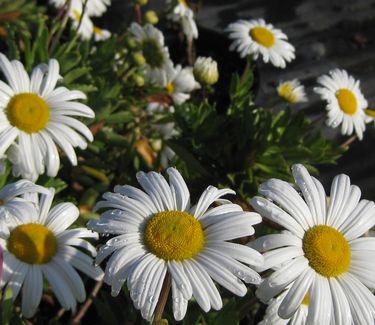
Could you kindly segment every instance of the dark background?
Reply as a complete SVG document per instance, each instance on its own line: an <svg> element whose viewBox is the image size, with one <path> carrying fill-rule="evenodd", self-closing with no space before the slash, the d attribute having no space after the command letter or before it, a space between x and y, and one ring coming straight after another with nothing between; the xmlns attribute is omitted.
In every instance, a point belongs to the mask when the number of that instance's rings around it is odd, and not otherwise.
<svg viewBox="0 0 375 325"><path fill-rule="evenodd" d="M361 88L370 106L375 108L375 0L307 0L303 1L293 0L239 0L235 1L221 0L205 0L200 2L190 2L199 7L197 18L200 35L197 44L197 55L210 55L219 61L219 67L222 78L220 87L227 87L229 72L234 70L241 71L243 64L236 53L228 52L229 41L224 31L228 24L239 19L264 18L268 22L281 29L288 35L290 41L296 48L296 59L284 69L278 69L260 62L258 66L260 81L255 102L265 107L276 105L276 109L281 109L274 89L279 81L299 78L306 87L309 98L309 103L293 106L295 110L304 110L313 119L325 112L325 105L313 91L316 78L334 68L342 68L361 81ZM374 123L369 123L363 140L354 142L347 153L339 160L337 166L319 166L321 173L320 178L328 191L332 179L336 174L345 173L351 177L353 183L360 186L364 198L375 200L375 154L374 150L375 136ZM100 23L115 32L120 26L125 27L133 18L133 13L130 7L130 1L112 0L112 5ZM339 130L326 128L323 122L318 125L328 137L335 137L338 143L346 142L347 138L340 136ZM148 8L155 10L163 17L164 0L150 0ZM181 50L175 45L173 40L167 39L167 44L170 48L174 60L178 59ZM225 98L219 98L220 104L225 105Z"/></svg>

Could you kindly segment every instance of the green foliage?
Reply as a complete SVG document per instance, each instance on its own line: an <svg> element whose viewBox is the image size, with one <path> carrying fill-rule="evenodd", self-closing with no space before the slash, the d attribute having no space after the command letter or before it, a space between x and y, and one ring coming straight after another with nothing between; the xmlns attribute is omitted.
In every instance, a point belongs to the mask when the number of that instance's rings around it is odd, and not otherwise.
<svg viewBox="0 0 375 325"><path fill-rule="evenodd" d="M318 172L313 165L321 164L334 163L340 156L343 150L338 148L333 142L323 137L304 116L303 112L293 113L287 108L277 114L259 107L254 106L251 102L251 87L253 79L252 72L248 71L241 79L237 74L233 76L231 86L231 104L225 114L219 114L213 105L206 102L197 105L188 103L177 108L175 116L176 122L181 130L181 137L168 142L181 158L180 166L185 172L188 179L197 178L202 183L216 183L233 188L244 198L249 198L255 194L260 183L272 177L291 180L290 166L295 163L301 163L314 172Z"/></svg>

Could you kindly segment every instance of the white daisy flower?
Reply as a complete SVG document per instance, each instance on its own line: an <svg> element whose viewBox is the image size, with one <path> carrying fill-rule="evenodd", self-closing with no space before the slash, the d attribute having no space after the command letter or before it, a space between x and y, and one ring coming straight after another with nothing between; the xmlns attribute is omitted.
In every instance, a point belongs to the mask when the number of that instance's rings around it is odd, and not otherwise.
<svg viewBox="0 0 375 325"><path fill-rule="evenodd" d="M198 57L195 62L194 64L194 68L193 70L195 78L197 79L199 83L208 85L212 85L216 83L217 82L219 78L219 74L217 64L217 62L210 57Z"/></svg>
<svg viewBox="0 0 375 325"><path fill-rule="evenodd" d="M105 29L100 28L96 26L95 25L93 29L94 37L95 41L102 41L106 40L111 37L111 32Z"/></svg>
<svg viewBox="0 0 375 325"><path fill-rule="evenodd" d="M285 68L287 62L291 62L295 57L295 49L287 40L287 36L280 30L274 28L272 24L268 24L262 19L247 20L240 20L229 25L227 31L230 33L228 37L234 40L230 47L230 50L237 50L242 58L251 55L256 60L261 55L265 63L271 62L276 67Z"/></svg>
<svg viewBox="0 0 375 325"><path fill-rule="evenodd" d="M5 185L0 191L0 233L7 231L6 224L9 218L19 215L27 214L29 210L34 208L34 204L28 200L22 197L27 193L42 193L46 194L49 193L48 190L41 186L35 184L27 180L19 180L17 182Z"/></svg>
<svg viewBox="0 0 375 325"><path fill-rule="evenodd" d="M198 29L194 17L194 12L188 7L187 1L183 0L174 1L168 0L167 5L171 8L170 12L167 17L175 22L180 23L183 32L187 39L191 41L198 38Z"/></svg>
<svg viewBox="0 0 375 325"><path fill-rule="evenodd" d="M15 60L10 62L4 55L0 53L0 68L9 84L0 81L0 158L6 153L13 166L13 174L35 181L46 170L48 176L56 177L60 163L59 156L56 144L63 150L73 165L77 165L77 159L74 147L85 149L88 141L93 141L93 135L86 125L74 118L76 116L80 117L93 118L96 114L87 106L74 100L87 98L81 91L67 89L63 87L55 87L59 78L59 63L52 58L47 64L41 64L34 68L30 79L21 62Z"/></svg>
<svg viewBox="0 0 375 325"><path fill-rule="evenodd" d="M92 258L80 250L85 249L92 255L96 256L96 249L83 238L93 238L97 239L98 235L84 228L78 228L66 230L79 216L78 208L71 203L59 203L50 210L54 192L51 188L49 195L41 195L40 202L34 201L35 206L29 208L27 213L18 214L7 223L8 233L0 235L0 245L3 250L4 257L3 262L3 277L1 281L1 287L11 288L14 301L22 288L22 313L24 317L28 318L34 315L41 301L43 289L43 275L50 285L57 299L64 309L75 311L76 301L83 302L86 298L84 285L75 268L94 279L99 280L103 277L103 271L98 267L94 267Z"/></svg>
<svg viewBox="0 0 375 325"><path fill-rule="evenodd" d="M349 176L339 175L334 178L331 188L330 198L328 202L322 184L308 173L303 165L293 165L292 170L296 184L296 188L284 181L272 179L262 184L258 191L267 198L256 197L251 200L252 207L263 216L287 229L291 234L274 234L260 237L251 246L264 252L265 263L258 271L271 269L277 266L283 266L263 281L256 294L265 302L276 296L290 285L278 309L278 315L285 319L291 318L300 306L307 293L309 298L307 322L309 324L348 324L374 324L375 298L369 288L375 288L375 239L361 236L375 224L375 202L360 199L361 191L356 185L350 185Z"/></svg>
<svg viewBox="0 0 375 325"><path fill-rule="evenodd" d="M87 40L91 39L93 33L95 37L95 41L101 41L107 39L110 35L109 31L99 29L95 27L90 17L96 16L100 16L107 10L107 6L111 4L111 0L91 0L86 2L86 7L84 8L85 0L72 0L70 4L69 11L69 16L71 19L75 28L80 28L76 31L81 35L82 40ZM59 8L63 7L66 2L65 0L50 0L50 3ZM84 14L82 15L84 9Z"/></svg>
<svg viewBox="0 0 375 325"><path fill-rule="evenodd" d="M365 110L368 106L367 102L360 89L360 82L351 76L344 70L335 69L329 72L329 75L324 75L318 78L317 82L323 87L314 87L314 91L320 95L323 100L327 101L326 111L328 111L326 124L334 128L341 124L341 133L344 135L351 135L354 131L357 135L359 139L363 139L363 134L366 128L365 123L372 121L371 117L366 115Z"/></svg>
<svg viewBox="0 0 375 325"><path fill-rule="evenodd" d="M143 27L137 23L132 23L129 30L140 45L142 53L146 61L146 77L152 80L156 80L160 79L163 73L168 70L173 69L173 64L170 59L169 54L169 50L164 44L164 37L161 31L156 28L151 24L147 24Z"/></svg>
<svg viewBox="0 0 375 325"><path fill-rule="evenodd" d="M167 69L160 74L158 78L154 78L153 81L160 87L165 89L167 93L172 99L175 104L178 105L182 104L190 98L190 93L195 90L200 88L200 84L195 80L192 67L187 67L183 68L178 64L175 68L171 67Z"/></svg>
<svg viewBox="0 0 375 325"><path fill-rule="evenodd" d="M77 32L81 37L82 40L89 40L91 39L94 32L94 24L86 12L82 17L82 11L83 10L78 7L71 6L69 13L69 15L76 30L78 28Z"/></svg>
<svg viewBox="0 0 375 325"><path fill-rule="evenodd" d="M293 80L282 82L281 81L278 87L277 86L277 91L278 95L286 101L290 103L298 103L307 102L307 98L304 86L302 85L298 79L293 79Z"/></svg>
<svg viewBox="0 0 375 325"><path fill-rule="evenodd" d="M308 295L305 296L302 302L296 311L291 318L287 319L280 318L278 314L278 310L281 303L285 297L288 291L284 291L284 292L280 294L277 298L271 300L266 310L264 317L262 321L257 324L260 325L305 325L306 323L308 312Z"/></svg>
<svg viewBox="0 0 375 325"><path fill-rule="evenodd" d="M106 11L108 6L110 6L111 2L111 0L91 0L87 1L83 0L72 0L71 3L71 7L73 7L77 8L82 12L83 5L86 3L85 14L86 12L88 16L99 16L103 15ZM50 0L50 3L56 7L56 8L60 8L63 7L66 2L66 0Z"/></svg>
<svg viewBox="0 0 375 325"><path fill-rule="evenodd" d="M175 168L168 168L169 184L161 174L153 172L148 173L138 172L137 177L145 192L131 186L115 186L115 193L104 193L105 201L97 202L96 209L107 208L111 209L103 213L99 221L95 220L90 221L88 227L101 233L118 235L110 240L98 251L97 264L113 253L107 263L105 279L112 287L112 294L117 295L126 281L135 306L146 320L151 320L160 294L163 282L167 272L171 275L174 316L176 320L183 320L189 299L193 296L204 311L208 312L212 308L218 311L222 306L221 297L212 279L236 295L242 296L246 294L247 289L243 282L259 284L260 278L257 273L241 263L260 266L263 262L261 254L247 246L226 242L236 238L252 235L254 231L253 225L261 222L260 216L253 212L244 212L241 207L221 197L227 194L235 194L231 189L220 189L209 185L195 206L191 206L189 191L180 173ZM209 208L215 201L218 206Z"/></svg>

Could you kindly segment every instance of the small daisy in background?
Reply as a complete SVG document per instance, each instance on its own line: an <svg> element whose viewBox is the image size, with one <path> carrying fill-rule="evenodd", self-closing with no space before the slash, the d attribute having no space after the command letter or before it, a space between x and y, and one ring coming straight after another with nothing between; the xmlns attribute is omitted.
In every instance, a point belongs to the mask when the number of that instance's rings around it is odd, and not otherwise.
<svg viewBox="0 0 375 325"><path fill-rule="evenodd" d="M19 176L34 181L46 171L47 175L53 177L57 175L60 164L59 155L56 144L63 150L73 165L77 165L77 158L74 148L86 149L88 141L93 141L93 136L88 127L74 117L94 118L95 114L91 108L79 102L73 101L79 99L86 99L86 95L79 90L69 90L64 87L55 87L60 77L59 72L59 63L54 59L49 60L48 65L42 64L34 68L30 78L20 61L14 60L10 62L4 55L0 53L0 68L9 84L0 81L0 158L6 153L11 162L14 176Z"/></svg>
<svg viewBox="0 0 375 325"><path fill-rule="evenodd" d="M244 58L250 55L255 60L261 55L265 63L271 62L276 67L285 68L287 62L291 62L295 57L295 48L287 41L287 37L281 30L274 28L272 24L268 24L262 19L255 19L253 20L240 20L234 23L230 24L226 30L229 34L229 38L233 40L229 50L237 50L241 57Z"/></svg>
<svg viewBox="0 0 375 325"><path fill-rule="evenodd" d="M108 30L104 29L95 26L93 27L94 39L96 41L103 41L111 37L111 33Z"/></svg>
<svg viewBox="0 0 375 325"><path fill-rule="evenodd" d="M257 324L260 325L305 325L306 323L308 311L308 296L306 295L298 308L291 318L287 319L280 318L278 314L278 310L281 303L285 297L288 292L289 291L285 291L278 296L270 301L269 303L262 321Z"/></svg>
<svg viewBox="0 0 375 325"><path fill-rule="evenodd" d="M194 76L199 83L203 85L212 85L216 83L218 81L219 77L217 62L210 57L198 57L195 62L193 70Z"/></svg>
<svg viewBox="0 0 375 325"><path fill-rule="evenodd" d="M297 78L292 80L283 82L280 82L277 88L277 92L280 97L287 102L293 104L298 103L307 102L307 97L306 95L305 88L300 82Z"/></svg>
<svg viewBox="0 0 375 325"><path fill-rule="evenodd" d="M191 206L189 190L183 178L176 169L170 167L167 171L169 178L169 185L163 176L154 172L145 173L139 172L136 176L144 191L128 185L115 187L115 193L108 192L103 195L104 200L97 203L96 209L109 209L102 213L100 220L91 220L88 224L88 228L103 234L112 234L117 235L108 241L99 251L96 260L98 264L112 254L107 263L105 274L105 281L112 286L112 295L117 295L126 281L135 307L141 310L142 317L149 321L152 319L164 282L170 280L172 289L172 303L175 320L182 320L186 313L188 302L193 296L204 312L208 312L211 308L218 310L222 308L222 300L213 280L227 289L235 295L244 296L248 290L244 283L260 284L261 279L257 272L241 263L260 267L263 263L262 255L250 247L229 242L229 240L254 234L253 225L262 222L259 214L252 212L244 212L240 206L222 198L226 194L235 194L231 189L218 189L210 185L202 194L196 205ZM209 208L215 203L215 207Z"/></svg>
<svg viewBox="0 0 375 325"><path fill-rule="evenodd" d="M69 12L69 16L71 19L73 24L77 30L83 40L87 40L91 39L94 34L95 38L95 41L101 41L106 39L110 37L110 31L106 30L95 27L90 17L97 17L101 16L106 12L107 8L111 4L111 0L91 0L87 1L83 0L72 0L70 3ZM50 0L50 3L57 8L62 8L66 4L66 0ZM99 34L98 30L103 31Z"/></svg>
<svg viewBox="0 0 375 325"><path fill-rule="evenodd" d="M152 80L160 80L165 72L173 69L173 64L170 59L169 52L168 48L165 46L163 33L152 25L148 24L142 26L137 23L132 23L129 29L130 32L138 43L139 43L141 52L145 60L146 77Z"/></svg>
<svg viewBox="0 0 375 325"><path fill-rule="evenodd" d="M21 310L24 317L29 318L35 314L42 298L43 288L43 277L47 280L63 309L75 311L77 302L83 302L87 297L82 279L75 269L79 270L95 280L101 280L104 272L98 267L93 266L93 259L81 250L86 250L91 256L96 256L96 250L85 238L98 239L98 234L83 228L66 229L79 217L79 209L71 203L60 203L51 208L55 190L49 189L49 193L40 195L40 201L37 195L28 195L35 200L26 213L16 214L13 218L9 218L5 225L8 229L7 234L0 234L0 245L3 251L3 277L1 283L1 288L10 288L13 294L12 299L16 299L22 289L22 297Z"/></svg>
<svg viewBox="0 0 375 325"><path fill-rule="evenodd" d="M151 79L155 82L155 84L165 89L166 93L172 98L174 104L179 105L187 101L190 97L190 93L195 90L200 88L200 84L195 80L192 67L187 67L183 68L179 65L175 66L165 70L158 78Z"/></svg>
<svg viewBox="0 0 375 325"><path fill-rule="evenodd" d="M167 0L167 4L170 12L167 17L171 20L180 24L183 32L187 39L191 41L198 38L198 29L194 17L194 13L192 9L188 5L187 0Z"/></svg>
<svg viewBox="0 0 375 325"><path fill-rule="evenodd" d="M367 116L365 111L368 107L367 102L361 91L359 80L356 80L344 70L334 69L328 73L330 74L319 77L317 81L320 87L315 87L314 91L321 96L321 98L327 102L326 111L327 109L327 125L334 128L338 127L341 123L341 133L344 135L351 135L354 131L360 140L363 138L363 134L366 128L365 123L371 122L373 119L369 116Z"/></svg>
<svg viewBox="0 0 375 325"><path fill-rule="evenodd" d="M5 185L0 191L0 234L5 232L8 230L6 226L9 218L13 218L14 216L28 214L29 210L34 208L34 203L22 197L27 193L42 193L47 194L50 192L45 188L35 184L27 180L19 180L17 182Z"/></svg>
<svg viewBox="0 0 375 325"><path fill-rule="evenodd" d="M277 269L264 280L257 290L257 295L264 303L275 297L285 290L286 294L281 300L277 312L282 319L291 319L300 308L307 294L308 304L308 313L306 323L311 324L329 324L333 318L335 324L345 325L356 324L374 324L375 298L371 290L375 288L375 243L374 238L362 237L375 223L375 203L364 199L360 200L361 192L357 186L351 185L349 177L343 174L335 177L332 183L329 201L321 183L309 174L303 165L293 165L292 170L296 185L294 186L282 180L272 179L260 185L259 192L267 198L256 196L251 201L252 207L264 217L286 229L288 233L266 235L257 239L251 243L252 247L264 253L265 264L256 271Z"/></svg>

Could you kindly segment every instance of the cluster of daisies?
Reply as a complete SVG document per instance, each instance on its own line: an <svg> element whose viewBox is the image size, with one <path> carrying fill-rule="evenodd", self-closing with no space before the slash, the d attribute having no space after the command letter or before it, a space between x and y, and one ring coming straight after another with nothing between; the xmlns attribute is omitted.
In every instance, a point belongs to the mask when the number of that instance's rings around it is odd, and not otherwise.
<svg viewBox="0 0 375 325"><path fill-rule="evenodd" d="M334 69L327 75L320 76L317 81L319 86L313 89L321 98L327 102L327 117L326 124L334 129L340 125L342 135L352 135L354 132L358 138L362 140L366 125L366 123L373 122L374 112L368 109L368 104L360 89L360 83L351 76L344 70ZM265 63L271 62L276 67L285 68L287 63L292 61L295 57L295 49L288 41L287 37L281 30L274 28L273 24L268 24L262 19L256 19L248 21L243 20L230 24L227 29L229 36L233 41L230 47L231 50L237 50L241 57L249 57L256 60L260 55ZM297 103L306 102L307 98L304 86L296 79L288 81L281 82L277 88L278 95L286 101L290 103Z"/></svg>
<svg viewBox="0 0 375 325"><path fill-rule="evenodd" d="M103 15L106 11L108 6L111 4L111 0L72 0L68 1L64 0L49 0L50 3L57 8L62 9L67 11L70 18L74 26L79 34L83 40L89 40L94 36L95 41L101 41L109 38L111 34L108 30L100 28L95 26L91 18L94 17L99 17Z"/></svg>
<svg viewBox="0 0 375 325"><path fill-rule="evenodd" d="M4 253L2 287L11 288L14 300L22 290L22 315L27 318L34 315L40 303L43 291L43 277L47 280L58 301L65 309L74 311L77 303L85 300L86 295L83 282L77 270L96 280L102 280L112 287L112 295L117 296L126 283L135 307L147 321L152 321L166 277L170 281L174 319L181 320L185 317L189 300L193 298L205 312L222 309L223 302L215 282L235 295L244 296L248 290L246 284L257 284L257 297L269 304L262 324L373 324L375 315L375 298L371 290L375 288L375 264L370 257L375 251L374 238L362 236L375 224L375 202L360 199L361 193L357 186L351 185L348 175L337 175L333 181L329 200L320 181L310 175L303 165L293 165L294 185L275 178L260 185L259 191L263 196L254 197L250 203L257 212L247 212L226 198L235 192L210 186L202 194L196 204L191 205L188 187L180 174L175 168L168 168L169 184L163 176L155 172L137 173L137 178L143 190L127 185L116 186L113 192L105 193L94 209L103 211L99 220L91 220L85 228L66 229L80 216L77 207L70 203L60 203L52 207L54 191L23 180L5 186L0 192L1 205L0 210L0 245ZM262 216L286 229L280 233L262 236L246 245L234 243L233 239L255 235L253 226L261 222ZM98 233L112 237L97 251L86 239L98 239ZM98 265L108 258L104 272ZM268 276L262 279L258 272L265 272ZM96 256L95 264L90 256Z"/></svg>
<svg viewBox="0 0 375 325"><path fill-rule="evenodd" d="M21 314L28 319L35 314L41 301L44 278L63 308L75 312L77 303L86 300L85 286L78 271L97 281L102 280L109 285L115 297L126 284L135 307L147 321L151 321L163 290L170 282L174 319L181 320L185 317L189 300L194 299L205 312L222 309L223 302L216 283L238 296L247 295L247 284L257 285L257 297L268 305L262 324L373 324L375 317L375 298L372 292L375 288L375 240L365 235L375 223L375 202L362 199L360 190L345 174L334 177L329 198L321 183L301 165L292 166L295 185L274 178L259 186L259 195L249 202L255 211L250 213L228 199L235 191L208 186L194 205L190 201L190 191L176 168L167 168L168 180L157 172L137 173L137 179L143 190L127 185L117 185L112 192L107 192L94 208L101 212L100 219L90 221L85 228L70 228L79 216L79 209L72 203L53 204L54 190L33 184L44 172L53 178L60 168L59 147L74 165L78 163L74 147L84 149L93 138L90 129L76 118L95 118L93 110L79 101L86 98L84 93L59 86L59 63L54 59L35 67L29 77L21 62L8 59L0 53L0 69L7 82L0 81L0 158L9 158L14 175L24 179L0 189L0 246L3 252L3 274L0 287L12 290L14 300L22 293ZM171 102L166 108L152 102L147 109L152 115L165 110L169 111L188 100L195 89L212 85L219 79L217 63L210 58L198 58L193 67L183 67L172 62L161 31L151 24L141 25L134 23L129 28L144 59L144 73L148 80L163 89ZM327 102L328 124L335 127L341 124L343 134L355 133L361 139L369 118L366 114L367 103L359 88L359 82L342 70L334 70L327 76L319 77L316 91ZM234 23L227 28L233 41L231 49L237 49L241 56L263 57L264 61L282 68L295 57L295 50L281 31L259 19ZM95 0L53 1L59 7L66 5L84 38L91 38L95 30L89 17L102 14L111 1ZM172 20L180 23L189 42L198 36L193 13L184 0L170 3ZM245 246L232 240L255 235L254 225L261 223L263 217L283 228L280 233L262 236ZM279 84L278 93L291 103L306 100L303 86L296 80ZM173 122L166 125L155 125L168 138L175 134ZM98 239L99 235L112 236L97 250L89 241ZM99 266L106 260L104 273Z"/></svg>
<svg viewBox="0 0 375 325"><path fill-rule="evenodd" d="M165 43L163 33L150 23L142 26L134 21L128 29L138 44L144 70L144 74L147 81L162 89L169 100L163 100L159 102L150 102L146 111L152 115L158 114L163 115L172 113L174 109L173 105L180 105L190 99L192 92L203 87L210 86L214 84L218 81L219 75L217 64L212 58L198 57L193 66L184 67L174 64L170 57L169 50ZM167 140L178 133L173 122L152 125L153 129L157 130L163 141ZM168 165L170 160L174 157L174 153L172 149L163 143L160 153L161 160L161 164L165 169Z"/></svg>

